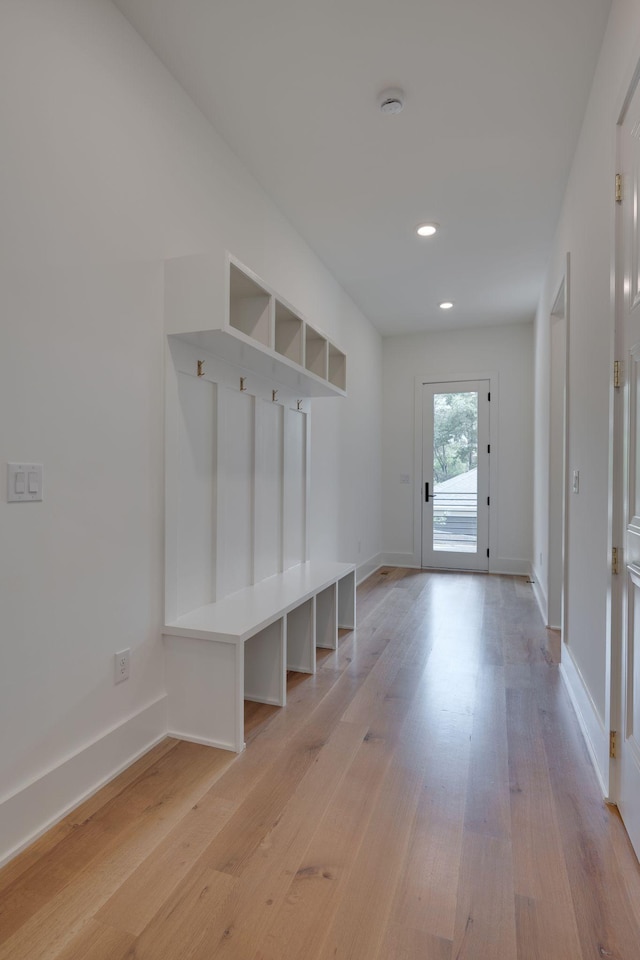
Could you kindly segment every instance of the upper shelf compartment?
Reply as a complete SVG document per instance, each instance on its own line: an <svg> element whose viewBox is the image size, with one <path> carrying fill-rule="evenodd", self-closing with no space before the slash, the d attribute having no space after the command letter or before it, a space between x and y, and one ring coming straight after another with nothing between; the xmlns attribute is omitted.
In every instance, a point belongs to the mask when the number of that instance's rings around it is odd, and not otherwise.
<svg viewBox="0 0 640 960"><path fill-rule="evenodd" d="M178 337L247 371L255 373L295 392L301 397L346 396L346 356L304 320L295 309L266 285L258 276L227 254L225 273L211 257L196 255L165 261L165 328L168 335Z"/></svg>
<svg viewBox="0 0 640 960"><path fill-rule="evenodd" d="M269 293L232 263L229 263L229 324L233 329L241 332L266 347L271 346L271 306L272 298Z"/></svg>
<svg viewBox="0 0 640 960"><path fill-rule="evenodd" d="M275 308L275 349L278 354L302 367L304 352L304 322L282 303L276 299Z"/></svg>
<svg viewBox="0 0 640 960"><path fill-rule="evenodd" d="M324 379L328 379L327 373L328 347L328 340L308 324L305 330L305 367L309 371Z"/></svg>

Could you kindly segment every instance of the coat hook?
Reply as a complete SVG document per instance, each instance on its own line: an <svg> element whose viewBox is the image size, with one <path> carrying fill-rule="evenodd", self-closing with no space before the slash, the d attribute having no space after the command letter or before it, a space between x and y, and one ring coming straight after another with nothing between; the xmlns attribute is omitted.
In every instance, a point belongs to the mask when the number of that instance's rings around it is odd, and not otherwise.
<svg viewBox="0 0 640 960"><path fill-rule="evenodd" d="M246 377L240 377L240 391L245 391L246 389Z"/></svg>
<svg viewBox="0 0 640 960"><path fill-rule="evenodd" d="M277 397L278 391L277 389L272 389L272 402L276 402L277 401Z"/></svg>
<svg viewBox="0 0 640 960"><path fill-rule="evenodd" d="M203 360L198 360L197 363L197 376L200 377L204 376L204 367L205 361Z"/></svg>
<svg viewBox="0 0 640 960"><path fill-rule="evenodd" d="M300 411L302 410L302 405L303 401L302 400L298 400L297 403L297 410Z"/></svg>

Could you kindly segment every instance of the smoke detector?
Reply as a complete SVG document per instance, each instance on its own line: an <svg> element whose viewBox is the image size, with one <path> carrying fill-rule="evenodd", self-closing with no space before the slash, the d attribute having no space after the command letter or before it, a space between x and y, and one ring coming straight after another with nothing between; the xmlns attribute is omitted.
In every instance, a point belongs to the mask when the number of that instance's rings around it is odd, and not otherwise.
<svg viewBox="0 0 640 960"><path fill-rule="evenodd" d="M396 114L402 111L404 104L404 94L402 90L398 88L389 88L381 92L378 99L379 109L386 114Z"/></svg>

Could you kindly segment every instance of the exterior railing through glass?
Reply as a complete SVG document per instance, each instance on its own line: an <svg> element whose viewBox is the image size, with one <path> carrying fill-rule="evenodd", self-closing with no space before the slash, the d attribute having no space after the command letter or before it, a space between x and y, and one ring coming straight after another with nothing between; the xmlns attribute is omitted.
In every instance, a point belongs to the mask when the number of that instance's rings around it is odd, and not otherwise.
<svg viewBox="0 0 640 960"><path fill-rule="evenodd" d="M460 492L448 491L440 493L436 490L433 495L433 550L476 553L477 549L477 516L478 498L476 492Z"/></svg>

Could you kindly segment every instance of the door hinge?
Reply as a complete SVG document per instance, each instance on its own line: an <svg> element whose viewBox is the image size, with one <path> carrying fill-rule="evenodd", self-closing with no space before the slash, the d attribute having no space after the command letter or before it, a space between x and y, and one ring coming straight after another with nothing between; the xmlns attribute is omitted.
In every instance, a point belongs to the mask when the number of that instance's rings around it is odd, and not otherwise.
<svg viewBox="0 0 640 960"><path fill-rule="evenodd" d="M487 506L490 506L490 496L488 496L487 499Z"/></svg>
<svg viewBox="0 0 640 960"><path fill-rule="evenodd" d="M622 386L622 377L623 373L622 368L622 362L618 360L614 361L613 382L614 387L618 388Z"/></svg>
<svg viewBox="0 0 640 960"><path fill-rule="evenodd" d="M487 446L487 453L490 454L491 450L491 446L489 443Z"/></svg>
<svg viewBox="0 0 640 960"><path fill-rule="evenodd" d="M618 564L618 548L613 546L612 551L612 574L616 575L619 573Z"/></svg>
<svg viewBox="0 0 640 960"><path fill-rule="evenodd" d="M490 550L488 547L486 553L488 559L490 555Z"/></svg>
<svg viewBox="0 0 640 960"><path fill-rule="evenodd" d="M617 731L611 730L610 733L610 740L609 757L614 760L617 756Z"/></svg>
<svg viewBox="0 0 640 960"><path fill-rule="evenodd" d="M487 398L488 402L492 401L491 400L491 394L489 391Z"/></svg>
<svg viewBox="0 0 640 960"><path fill-rule="evenodd" d="M621 203L623 199L623 181L621 173L617 173L615 177L615 199L617 203Z"/></svg>

